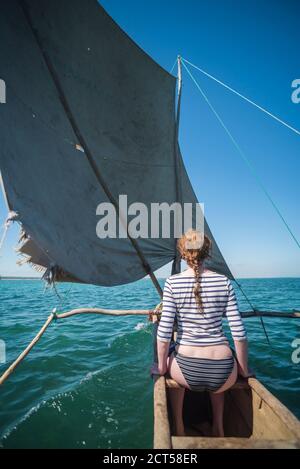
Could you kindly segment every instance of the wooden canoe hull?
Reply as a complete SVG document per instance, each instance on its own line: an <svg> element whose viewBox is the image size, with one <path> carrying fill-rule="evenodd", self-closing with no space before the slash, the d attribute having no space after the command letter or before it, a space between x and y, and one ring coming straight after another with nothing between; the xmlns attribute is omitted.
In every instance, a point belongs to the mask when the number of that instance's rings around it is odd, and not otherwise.
<svg viewBox="0 0 300 469"><path fill-rule="evenodd" d="M173 434L172 415L168 400L169 392L175 392L179 386L174 380L163 377L158 377L155 382L154 389L154 448L161 449L173 448L171 449L245 448L300 448L300 423L296 417L255 378L237 382L235 386L225 393L224 424L225 438L210 437L211 427L211 410L209 397L207 393L197 393L186 390L184 405L184 420L187 437L179 437Z"/></svg>

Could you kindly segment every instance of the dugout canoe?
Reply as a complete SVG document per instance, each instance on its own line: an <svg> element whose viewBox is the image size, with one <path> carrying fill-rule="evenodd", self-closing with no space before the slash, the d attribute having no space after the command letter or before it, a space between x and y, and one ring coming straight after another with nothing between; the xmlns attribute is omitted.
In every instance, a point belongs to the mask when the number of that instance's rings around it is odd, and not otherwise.
<svg viewBox="0 0 300 469"><path fill-rule="evenodd" d="M225 394L224 424L225 438L211 437L211 408L208 394L186 391L184 402L184 420L186 436L176 436L173 430L172 415L169 403L169 393L180 386L173 379L162 376L156 379L154 386L154 449L250 449L289 448L293 449L300 448L300 422L290 411L255 378L250 378L246 380L240 380L229 390Z"/></svg>

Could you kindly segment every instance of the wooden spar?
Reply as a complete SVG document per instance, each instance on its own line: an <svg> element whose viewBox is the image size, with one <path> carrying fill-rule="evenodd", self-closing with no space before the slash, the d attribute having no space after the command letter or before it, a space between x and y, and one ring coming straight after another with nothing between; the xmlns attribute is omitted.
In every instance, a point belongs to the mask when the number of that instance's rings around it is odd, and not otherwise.
<svg viewBox="0 0 300 469"><path fill-rule="evenodd" d="M95 160L89 147L77 124L76 120L67 100L58 76L49 56L44 48L41 40L36 29L33 24L28 9L24 0L18 0L23 11L24 15L39 48L50 75L56 88L59 99L64 109L71 126L78 141L83 150L89 164L98 182L104 191L106 195L115 208L120 220L125 226L128 238L137 254L146 273L151 279L160 297L162 297L162 289L157 279L145 257L136 240L130 236L127 223L125 224L121 216L118 203L115 199L110 191L99 170Z"/></svg>
<svg viewBox="0 0 300 469"><path fill-rule="evenodd" d="M292 312L285 312L273 311L275 312L269 311L258 311L254 310L256 311L251 311L241 312L241 316L244 318L255 317L268 317L289 318L300 318L300 312L296 311Z"/></svg>
<svg viewBox="0 0 300 469"><path fill-rule="evenodd" d="M58 314L54 312L48 317L45 323L37 334L34 338L26 348L12 364L0 377L0 385L2 385L20 363L28 354L34 346L42 336L51 322L55 319L61 319L70 317L75 315L82 314L97 314L118 316L139 315L149 315L153 310L109 310L98 308L81 308L79 309L75 309L65 313Z"/></svg>
<svg viewBox="0 0 300 469"><path fill-rule="evenodd" d="M78 309L75 309L65 313L56 314L56 318L60 319L80 314L98 314L118 316L139 315L148 315L154 311L152 310L137 310L139 309L131 310L114 310L98 308L82 308ZM257 316L287 318L300 318L300 312L280 312L276 311L272 312L264 311L246 311L240 313L243 318L255 317Z"/></svg>
<svg viewBox="0 0 300 469"><path fill-rule="evenodd" d="M155 316L155 310L151 310L147 309L143 310L136 309L130 310L112 310L100 308L77 308L64 313L59 313L53 312L47 319L45 323L35 337L26 348L7 370L3 374L0 378L0 384L1 386L19 364L28 354L44 333L47 328L54 319L63 319L81 314L92 314L118 316L148 316L154 313ZM241 316L245 318L259 316L289 318L300 318L300 312L297 311L293 312L275 312L251 311L249 312L241 312ZM154 325L153 343L154 349L154 361L157 361L156 342L156 338L157 322Z"/></svg>
<svg viewBox="0 0 300 469"><path fill-rule="evenodd" d="M180 167L180 158L178 142L179 134L180 112L181 108L182 84L182 75L181 58L179 55L177 59L178 69L178 80L177 107L175 129L174 154L175 159L175 163L174 168L175 168L176 202L182 203L182 195ZM181 259L178 251L177 250L177 240L174 232L175 252L175 257L172 266L172 275L176 274L180 272L180 261ZM177 219L175 224L179 225L179 220Z"/></svg>
<svg viewBox="0 0 300 469"><path fill-rule="evenodd" d="M66 318L69 317L80 314L91 314L110 315L117 316L140 315L148 315L152 311L150 310L112 310L97 308L81 308L79 309L75 309L65 313L60 313L55 315L55 318L60 319Z"/></svg>
<svg viewBox="0 0 300 469"><path fill-rule="evenodd" d="M28 354L41 337L44 333L54 318L54 314L51 314L47 319L45 323L35 337L26 348L12 364L2 375L0 378L0 384L1 386L4 382L11 374L20 363Z"/></svg>

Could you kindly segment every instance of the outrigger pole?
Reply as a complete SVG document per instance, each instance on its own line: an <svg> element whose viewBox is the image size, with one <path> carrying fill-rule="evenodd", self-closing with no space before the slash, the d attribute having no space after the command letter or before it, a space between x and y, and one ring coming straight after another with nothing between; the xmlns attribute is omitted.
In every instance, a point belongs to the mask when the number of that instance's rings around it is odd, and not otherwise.
<svg viewBox="0 0 300 469"><path fill-rule="evenodd" d="M0 377L0 386L4 383L22 361L28 354L44 333L53 320L58 320L81 314L95 314L102 315L123 316L127 316L131 315L136 316L148 316L150 319L152 315L158 315L157 309L151 310L110 310L98 308L79 308L81 309L76 309L63 313L57 313L55 308L49 316L39 332L26 348L19 356ZM296 318L300 319L300 311L288 312L277 312L249 311L247 312L241 312L241 316L245 318L259 316L289 318ZM154 329L156 329L157 323L154 323Z"/></svg>

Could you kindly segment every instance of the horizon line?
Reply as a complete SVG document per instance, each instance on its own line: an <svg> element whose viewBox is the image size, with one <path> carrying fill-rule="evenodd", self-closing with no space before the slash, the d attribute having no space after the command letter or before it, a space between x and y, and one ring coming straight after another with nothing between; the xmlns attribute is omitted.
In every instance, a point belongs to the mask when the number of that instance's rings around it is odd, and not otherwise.
<svg viewBox="0 0 300 469"><path fill-rule="evenodd" d="M295 275L273 276L266 276L252 277L254 276L247 277L241 276L243 277L235 277L233 278L237 280L250 279L289 279L293 278L295 279L300 278L300 274L299 275ZM0 275L0 280L7 280L11 279L18 280L43 280L42 277L34 276L24 276L4 275ZM56 282L59 283L77 283L83 285L92 285L94 284L90 284L83 282ZM156 277L160 280L165 280L170 277L170 275L168 276L160 277ZM148 280L147 276L135 281L144 280ZM127 285L131 285L129 284L134 283L136 282L129 282ZM96 286L101 286L105 287L105 285L94 285ZM127 284L120 284L122 285L126 285ZM115 286L119 286L117 285L112 285Z"/></svg>

